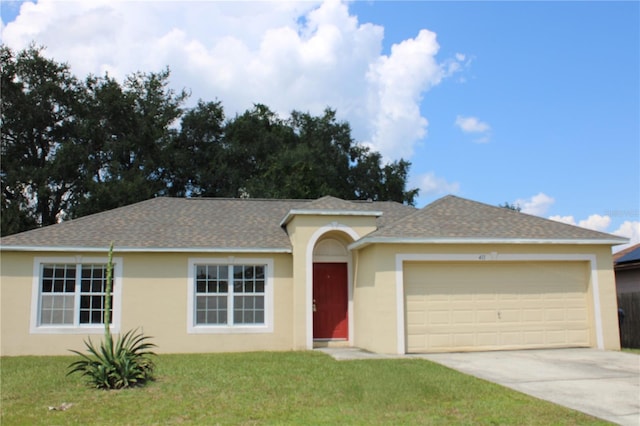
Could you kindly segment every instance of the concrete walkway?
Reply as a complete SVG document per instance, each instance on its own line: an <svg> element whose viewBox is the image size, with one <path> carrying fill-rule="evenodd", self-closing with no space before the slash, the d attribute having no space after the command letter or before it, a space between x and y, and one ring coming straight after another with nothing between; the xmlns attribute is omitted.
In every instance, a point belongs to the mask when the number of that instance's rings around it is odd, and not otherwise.
<svg viewBox="0 0 640 426"><path fill-rule="evenodd" d="M623 425L640 426L640 356L628 353L583 348L536 350L402 355L378 355L355 348L325 348L320 350L333 356L339 360L359 359L418 358L430 360L467 374L472 375L508 387L526 394L583 412L593 416Z"/></svg>

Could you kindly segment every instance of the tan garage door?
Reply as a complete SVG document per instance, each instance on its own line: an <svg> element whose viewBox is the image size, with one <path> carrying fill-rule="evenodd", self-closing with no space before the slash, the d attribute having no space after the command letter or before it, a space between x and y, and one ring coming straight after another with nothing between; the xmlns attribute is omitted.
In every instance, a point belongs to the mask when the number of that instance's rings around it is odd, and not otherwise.
<svg viewBox="0 0 640 426"><path fill-rule="evenodd" d="M587 294L587 265L583 262L538 262L442 263L425 262L421 263L404 263L405 308L407 340L407 352L428 352L590 346L589 309Z"/></svg>

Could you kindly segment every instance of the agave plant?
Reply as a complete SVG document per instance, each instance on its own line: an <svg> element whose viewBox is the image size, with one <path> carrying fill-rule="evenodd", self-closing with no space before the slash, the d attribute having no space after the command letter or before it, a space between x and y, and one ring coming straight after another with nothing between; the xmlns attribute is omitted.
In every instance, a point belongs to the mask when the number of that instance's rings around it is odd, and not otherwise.
<svg viewBox="0 0 640 426"><path fill-rule="evenodd" d="M156 354L150 350L155 344L148 342L150 338L135 330L131 330L116 339L115 343L106 339L97 346L89 338L85 343L88 354L73 350L71 350L82 358L69 366L68 374L79 373L88 377L91 384L98 388L109 389L118 389L141 385L152 379L155 366L151 357Z"/></svg>
<svg viewBox="0 0 640 426"><path fill-rule="evenodd" d="M105 296L105 307L104 322L105 326L104 339L98 347L89 339L84 341L88 354L74 350L70 350L82 358L70 364L68 375L78 372L88 377L90 382L98 388L109 389L118 389L142 385L153 378L153 373L155 366L151 358L156 354L149 349L157 346L149 341L149 337L136 330L131 330L118 337L114 345L113 339L110 329L110 302L112 289L113 251L113 243L111 243L108 257Z"/></svg>

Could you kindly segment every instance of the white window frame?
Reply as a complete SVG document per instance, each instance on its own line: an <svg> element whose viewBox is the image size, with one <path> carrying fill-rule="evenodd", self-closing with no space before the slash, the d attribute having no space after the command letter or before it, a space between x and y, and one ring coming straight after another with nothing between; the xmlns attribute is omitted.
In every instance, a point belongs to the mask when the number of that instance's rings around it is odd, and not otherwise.
<svg viewBox="0 0 640 426"><path fill-rule="evenodd" d="M77 266L87 264L98 264L107 265L108 257L91 257L75 256L73 257L34 257L33 269L30 334L100 334L104 332L104 324L79 324L76 319L73 324L68 325L60 324L40 324L40 313L42 273L43 265L52 264L73 264ZM113 257L113 273L112 314L110 329L112 333L119 333L121 325L122 287L122 277L123 263L121 257ZM80 307L79 300L74 305L74 316L79 315Z"/></svg>
<svg viewBox="0 0 640 426"><path fill-rule="evenodd" d="M187 333L192 334L224 334L247 333L272 333L274 328L273 324L274 310L273 296L274 290L274 261L270 258L237 258L233 257L215 258L189 258L188 262L187 303ZM219 265L232 267L239 265L254 266L261 265L265 266L264 315L264 324L236 324L232 325L224 324L219 325L215 324L196 324L196 267L201 265ZM229 271L229 287L232 288L232 271ZM232 310L232 305L228 305L228 309ZM228 316L234 313L229 311Z"/></svg>

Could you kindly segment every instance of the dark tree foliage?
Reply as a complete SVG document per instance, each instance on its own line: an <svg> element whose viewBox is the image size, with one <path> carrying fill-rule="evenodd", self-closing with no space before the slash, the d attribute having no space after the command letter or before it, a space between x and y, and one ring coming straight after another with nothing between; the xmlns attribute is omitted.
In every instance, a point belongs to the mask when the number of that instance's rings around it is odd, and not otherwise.
<svg viewBox="0 0 640 426"><path fill-rule="evenodd" d="M337 120L335 111L328 108L319 116L294 110L286 120L261 103L227 120L221 103L200 101L192 109L182 109L188 93L169 90L169 69L156 73L134 73L121 83L108 76L88 76L83 82L72 75L68 66L43 57L41 48L32 46L16 54L6 46L0 46L1 76L1 210L2 236L129 204L157 196L185 196L273 198L316 198L329 194L344 199L392 200L413 205L418 189L405 190L410 163L404 160L384 164L381 155L354 141L348 123Z"/></svg>
<svg viewBox="0 0 640 426"><path fill-rule="evenodd" d="M165 177L167 194L173 196L230 196L230 177L231 167L227 164L225 156L224 133L224 112L220 102L204 102L200 100L197 106L185 112L182 117L180 129L169 142Z"/></svg>
<svg viewBox="0 0 640 426"><path fill-rule="evenodd" d="M508 202L503 203L505 204L500 204L499 207L505 208L511 210L519 212L522 210L520 206L516 204L512 204Z"/></svg>
<svg viewBox="0 0 640 426"><path fill-rule="evenodd" d="M2 125L0 175L2 182L2 235L40 226L52 224L65 217L76 196L83 159L82 153L77 147L79 105L83 95L81 85L71 73L67 65L54 62L42 56L42 49L32 46L16 54L5 46L0 46L1 118Z"/></svg>
<svg viewBox="0 0 640 426"><path fill-rule="evenodd" d="M137 73L128 77L122 86L108 76L98 78L91 76L86 81L86 100L84 104L83 135L83 145L86 149L87 163L85 168L84 191L82 199L73 206L73 216L80 216L122 206L169 193L171 152L176 138L176 131L170 127L183 113L181 106L188 95L183 91L177 94L168 88L169 70L158 73Z"/></svg>

